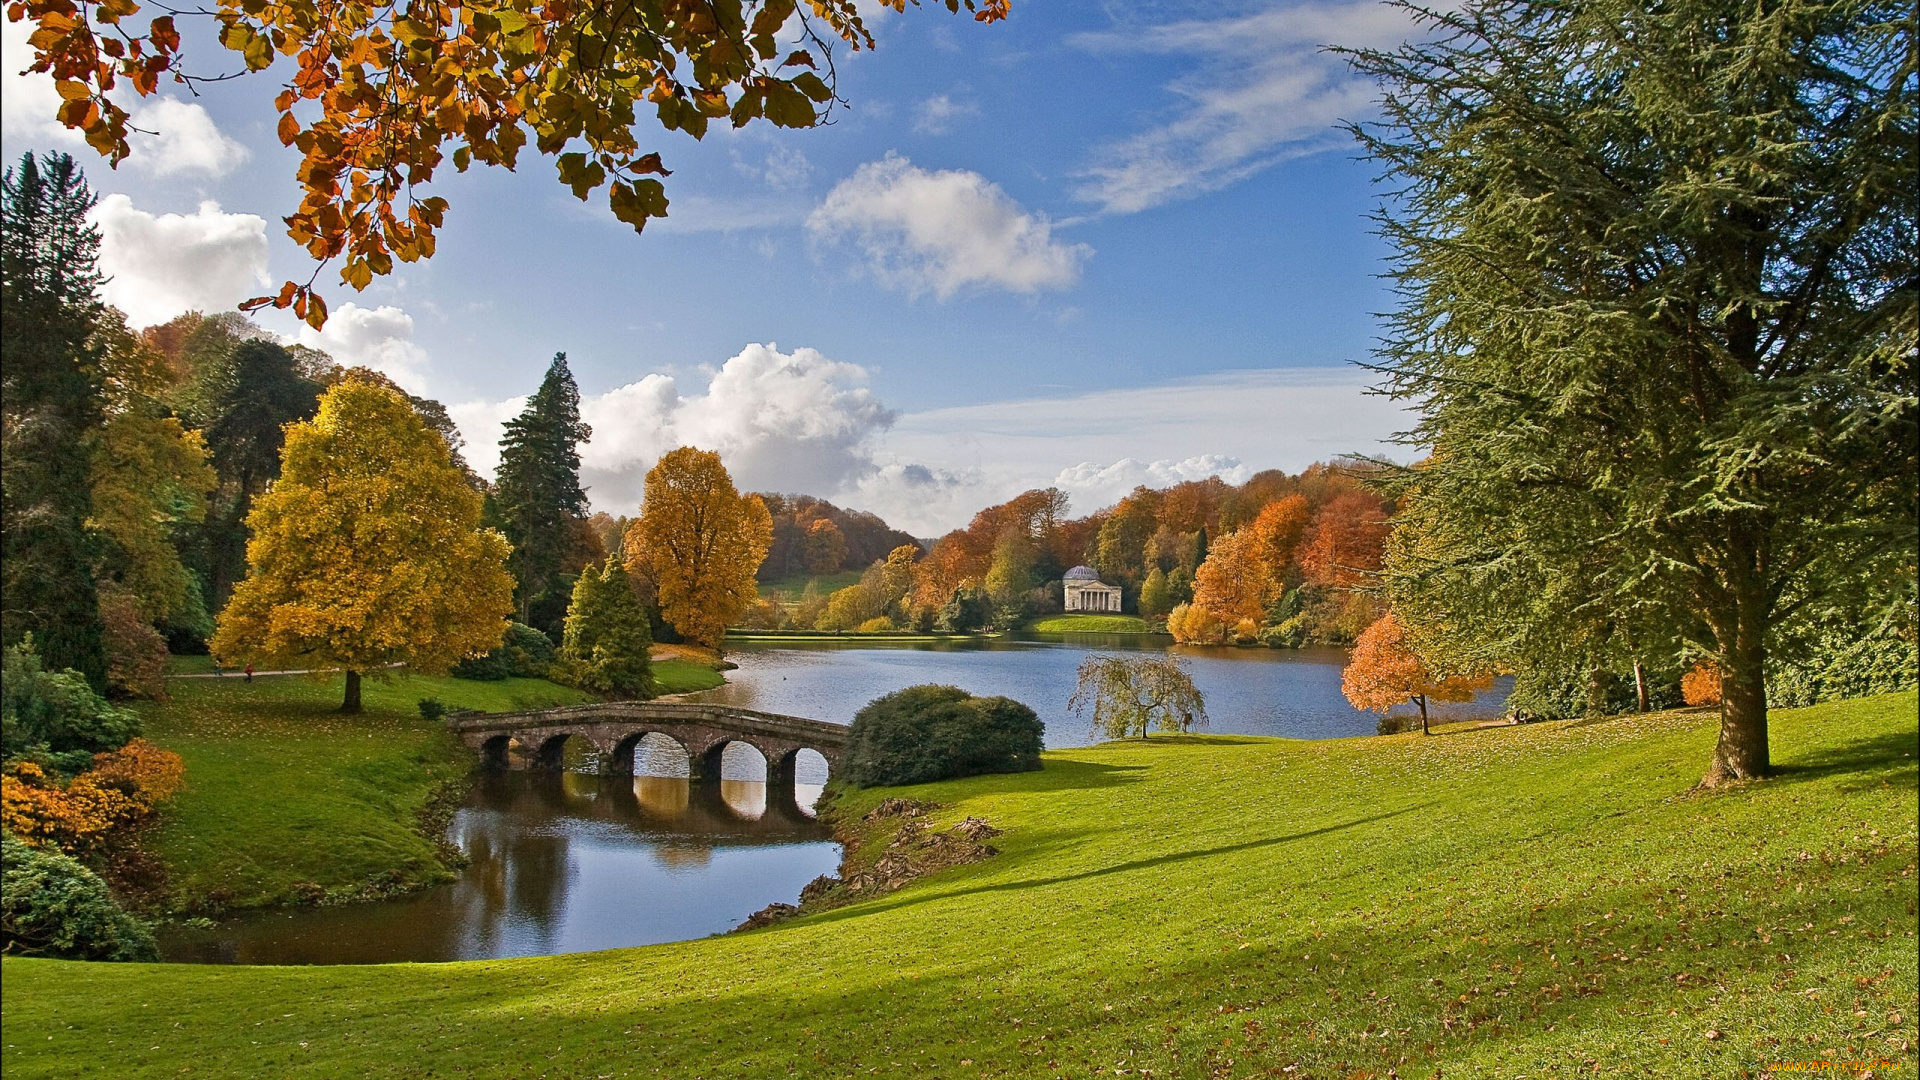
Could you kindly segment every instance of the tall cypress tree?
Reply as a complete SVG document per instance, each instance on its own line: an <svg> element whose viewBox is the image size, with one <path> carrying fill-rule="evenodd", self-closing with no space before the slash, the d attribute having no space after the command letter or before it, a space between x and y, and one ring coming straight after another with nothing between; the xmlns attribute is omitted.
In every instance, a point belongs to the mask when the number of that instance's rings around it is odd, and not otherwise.
<svg viewBox="0 0 1920 1080"><path fill-rule="evenodd" d="M518 583L517 601L521 621L555 635L564 610L566 560L587 510L587 497L578 480L578 445L591 436L591 428L580 420L578 389L562 353L557 354L524 411L506 425L494 498L503 530L514 548L509 565Z"/></svg>
<svg viewBox="0 0 1920 1080"><path fill-rule="evenodd" d="M92 435L102 421L97 346L91 342L103 308L96 293L102 280L96 268L99 234L84 218L96 199L72 158L60 153L37 160L27 154L0 182L0 297L6 315L0 325L0 439L4 444L0 461L0 634L9 645L32 633L49 669L76 668L99 690L106 686L102 628L92 564L94 549L86 521L91 509L89 474Z"/></svg>

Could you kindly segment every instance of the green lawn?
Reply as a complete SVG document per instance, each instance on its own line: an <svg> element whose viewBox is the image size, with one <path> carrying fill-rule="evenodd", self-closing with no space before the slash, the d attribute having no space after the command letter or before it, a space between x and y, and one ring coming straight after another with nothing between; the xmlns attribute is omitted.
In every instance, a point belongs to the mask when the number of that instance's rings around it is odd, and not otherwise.
<svg viewBox="0 0 1920 1080"><path fill-rule="evenodd" d="M1143 619L1134 616L1120 615L1062 614L1035 620L1028 629L1043 633L1088 633L1129 634L1148 633L1152 630Z"/></svg>
<svg viewBox="0 0 1920 1080"><path fill-rule="evenodd" d="M709 665L693 661L674 659L655 659L651 663L659 694L686 693L716 688L724 683L724 675Z"/></svg>
<svg viewBox="0 0 1920 1080"><path fill-rule="evenodd" d="M836 590L858 583L862 576L863 570L846 570L827 574L802 574L760 583L758 587L759 594L763 599L777 592L783 593L790 602L798 600L810 581L815 583L820 594L827 595Z"/></svg>
<svg viewBox="0 0 1920 1080"><path fill-rule="evenodd" d="M1875 1075L1912 1076L1916 1063L1916 697L1911 694L1776 713L1773 743L1779 778L1710 794L1692 791L1715 739L1712 717L1688 713L1322 742L1191 736L1048 753L1046 771L853 795L847 813L895 793L943 800L943 821L978 813L1005 829L999 857L934 875L897 893L756 932L641 949L528 960L391 967L242 969L4 961L4 1037L8 1078L99 1076L953 1077L1014 1076L1571 1078L1575 1076L1760 1077L1774 1060L1888 1058Z"/></svg>
<svg viewBox="0 0 1920 1080"><path fill-rule="evenodd" d="M417 701L432 696L450 707L502 711L578 703L587 695L541 680L476 681L398 674L385 682L369 677L363 687L365 714L350 718L335 712L342 694L342 679L316 680L301 676L169 680L170 701L139 705L149 739L184 756L187 786L165 810L146 847L168 867L168 907L193 908L208 902L245 908L283 902L315 891L349 894L367 889L402 888L440 879L447 873L432 844L414 828L415 815L438 783L465 776L473 757L443 727L420 718Z"/></svg>

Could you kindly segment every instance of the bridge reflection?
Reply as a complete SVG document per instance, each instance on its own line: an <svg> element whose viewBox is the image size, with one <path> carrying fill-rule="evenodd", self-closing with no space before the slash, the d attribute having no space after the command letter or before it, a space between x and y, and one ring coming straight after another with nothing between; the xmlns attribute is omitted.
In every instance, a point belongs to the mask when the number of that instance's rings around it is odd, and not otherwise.
<svg viewBox="0 0 1920 1080"><path fill-rule="evenodd" d="M682 777L600 775L586 772L559 771L518 776L504 772L489 772L479 779L479 794L489 802L535 799L549 811L650 832L695 833L708 843L761 842L766 838L819 839L823 836L814 805L823 789L820 785L793 785L790 796L765 782L739 780L695 781Z"/></svg>

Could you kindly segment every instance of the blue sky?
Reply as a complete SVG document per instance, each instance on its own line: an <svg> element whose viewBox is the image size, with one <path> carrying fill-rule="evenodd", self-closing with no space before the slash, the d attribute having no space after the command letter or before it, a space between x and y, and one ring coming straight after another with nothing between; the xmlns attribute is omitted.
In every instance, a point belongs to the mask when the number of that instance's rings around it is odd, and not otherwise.
<svg viewBox="0 0 1920 1080"><path fill-rule="evenodd" d="M640 235L557 184L551 161L527 152L518 171L446 172L438 189L454 204L435 258L358 293L329 288L335 321L306 342L383 370L454 408L477 464L556 350L568 352L597 432L584 457L596 504L629 513L651 460L680 441L719 448L745 486L807 491L876 510L923 535L962 524L974 509L1032 486L1060 483L1086 513L1138 483L1300 466L1345 451L1377 451L1405 417L1362 391L1366 376L1345 364L1366 357L1390 297L1379 278L1385 251L1366 220L1378 192L1337 121L1365 117L1374 93L1318 45L1387 43L1405 34L1403 19L1378 3L1096 6L1031 0L1002 25L980 26L936 8L875 19L876 51L838 58L847 107L824 129L715 129L704 142L659 132L648 141L666 157L671 216ZM76 148L100 192L110 297L141 323L232 303L310 270L277 221L296 203L291 154L272 137L272 74L211 87L204 98L143 104L142 125L158 129L117 172ZM16 75L26 61L18 26L7 26L4 151L74 146L51 122L51 87ZM302 339L292 321L275 315L268 328Z"/></svg>

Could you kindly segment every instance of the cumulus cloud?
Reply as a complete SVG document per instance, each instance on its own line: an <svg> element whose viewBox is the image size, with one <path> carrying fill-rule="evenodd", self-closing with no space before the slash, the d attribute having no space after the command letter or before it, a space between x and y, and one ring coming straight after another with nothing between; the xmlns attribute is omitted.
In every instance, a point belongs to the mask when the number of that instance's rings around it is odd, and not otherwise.
<svg viewBox="0 0 1920 1080"><path fill-rule="evenodd" d="M1164 122L1099 148L1076 195L1110 213L1131 213L1226 186L1284 160L1349 144L1336 125L1371 113L1377 89L1325 46L1390 46L1406 40L1415 27L1404 11L1372 0L1335 0L1279 6L1249 15L1076 35L1070 41L1080 48L1107 54L1144 53L1190 58L1194 68L1165 87L1178 100Z"/></svg>
<svg viewBox="0 0 1920 1080"><path fill-rule="evenodd" d="M806 223L816 241L850 241L866 258L869 270L881 284L917 295L930 292L943 301L967 288L996 288L1023 293L1071 286L1078 280L1081 264L1093 251L1086 245L1055 240L1047 216L1027 211L1001 189L976 172L957 170L928 171L891 152L883 160L867 163L835 187Z"/></svg>
<svg viewBox="0 0 1920 1080"><path fill-rule="evenodd" d="M327 352L336 360L347 366L363 366L380 372L411 393L423 394L427 387L427 354L412 339L414 324L412 317L402 309L385 305L375 308L365 308L349 303L331 312L323 330L317 331L303 324L298 339L301 344Z"/></svg>
<svg viewBox="0 0 1920 1080"><path fill-rule="evenodd" d="M1254 472L1238 458L1212 454L1201 454L1178 460L1165 459L1144 463L1130 457L1105 465L1094 462L1084 462L1062 470L1053 482L1085 507L1100 507L1117 502L1121 496L1142 485L1159 488L1215 476L1230 484L1241 484Z"/></svg>
<svg viewBox="0 0 1920 1080"><path fill-rule="evenodd" d="M653 374L600 394L582 395L582 417L593 429L593 436L581 449L581 474L596 508L627 514L640 502L645 472L667 451L683 444L719 452L741 489L831 493L846 489L877 469L871 456L871 439L893 422L895 414L871 395L861 366L832 360L811 348L784 353L770 343L749 345L708 375L705 385L686 395L673 375ZM469 460L484 473L497 468L497 445L503 425L525 406L525 397L497 403L472 402L449 409L473 450Z"/></svg>
<svg viewBox="0 0 1920 1080"><path fill-rule="evenodd" d="M134 102L130 107L130 154L126 165L159 176L187 175L224 176L250 157L246 147L222 133L203 107L165 95ZM9 138L33 145L71 150L85 148L84 137L54 119L61 102L50 75L24 73L35 57L27 39L33 30L27 21L6 21L0 28L0 123Z"/></svg>
<svg viewBox="0 0 1920 1080"><path fill-rule="evenodd" d="M102 290L105 301L125 312L133 326L151 326L190 310L215 311L230 309L268 284L266 221L256 215L224 213L217 202L203 202L193 214L154 214L138 209L123 193L103 197L89 216L101 232L99 267L110 278Z"/></svg>
<svg viewBox="0 0 1920 1080"><path fill-rule="evenodd" d="M967 102L956 102L948 94L940 94L925 99L916 107L913 130L920 133L934 135L946 134L957 120L978 115L979 110L974 104Z"/></svg>

